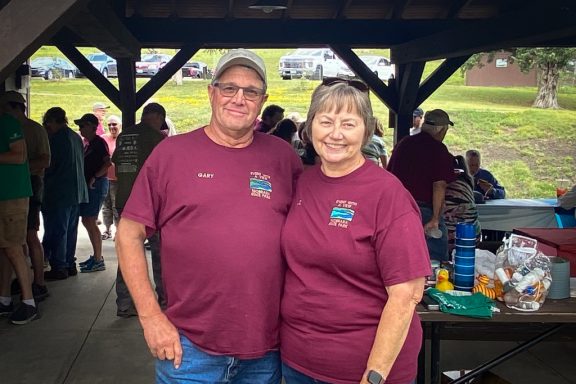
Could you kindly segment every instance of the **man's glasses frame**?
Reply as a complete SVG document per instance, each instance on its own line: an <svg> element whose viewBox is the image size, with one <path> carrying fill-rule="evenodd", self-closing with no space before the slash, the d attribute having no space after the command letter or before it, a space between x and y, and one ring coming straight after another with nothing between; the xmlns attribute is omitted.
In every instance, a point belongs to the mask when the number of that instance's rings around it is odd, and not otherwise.
<svg viewBox="0 0 576 384"><path fill-rule="evenodd" d="M330 87L336 84L340 84L341 83L346 84L364 93L368 93L370 89L367 84L359 80L350 79L346 79L335 77L328 77L323 79L322 84L324 86Z"/></svg>
<svg viewBox="0 0 576 384"><path fill-rule="evenodd" d="M243 97L247 100L251 101L255 101L264 96L266 91L262 89L251 87L241 87L236 85L232 83L214 83L213 86L219 89L221 94L226 97L234 97L241 88L243 92Z"/></svg>

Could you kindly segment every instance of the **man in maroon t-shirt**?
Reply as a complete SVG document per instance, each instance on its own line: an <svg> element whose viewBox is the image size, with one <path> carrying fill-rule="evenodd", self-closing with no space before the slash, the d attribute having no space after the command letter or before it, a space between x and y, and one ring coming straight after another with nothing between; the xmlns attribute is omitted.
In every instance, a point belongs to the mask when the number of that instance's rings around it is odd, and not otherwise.
<svg viewBox="0 0 576 384"><path fill-rule="evenodd" d="M249 50L239 49L230 51L220 59L208 90L212 113L209 124L190 133L169 137L156 146L139 173L122 214L116 240L120 269L134 301L149 349L158 360L156 366L156 383L193 382L213 383L218 382L266 384L279 383L281 379L279 353L279 312L284 272L280 243L281 230L291 203L295 181L303 168L294 150L279 138L253 131L253 124L267 98L265 65L261 58ZM162 273L167 303L165 312L161 312L148 277L143 245L145 234L160 231Z"/></svg>
<svg viewBox="0 0 576 384"><path fill-rule="evenodd" d="M453 123L445 111L438 109L426 112L421 129L421 134L405 137L394 149L387 169L397 176L416 201L420 209L428 247L431 259L443 261L448 259L447 246L447 230L443 220L443 208L446 188L447 184L455 180L454 165L454 158L442 142L449 128Z"/></svg>

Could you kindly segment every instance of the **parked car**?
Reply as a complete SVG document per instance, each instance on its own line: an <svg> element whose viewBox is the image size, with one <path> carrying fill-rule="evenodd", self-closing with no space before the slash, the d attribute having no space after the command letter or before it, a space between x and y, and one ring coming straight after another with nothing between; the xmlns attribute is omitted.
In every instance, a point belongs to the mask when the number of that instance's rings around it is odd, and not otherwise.
<svg viewBox="0 0 576 384"><path fill-rule="evenodd" d="M208 78L208 79L212 77L212 70L208 69L207 64L202 62L195 61L193 62L189 62L185 64L182 68L182 73L184 77L201 78Z"/></svg>
<svg viewBox="0 0 576 384"><path fill-rule="evenodd" d="M343 62L329 49L325 48L300 48L293 52L280 58L279 65L279 73L282 79L288 80L294 78L322 79L326 77L336 77Z"/></svg>
<svg viewBox="0 0 576 384"><path fill-rule="evenodd" d="M86 57L95 68L105 77L117 77L117 64L115 59L102 52L87 54ZM75 76L80 77L85 76L78 69Z"/></svg>
<svg viewBox="0 0 576 384"><path fill-rule="evenodd" d="M157 74L159 70L163 68L172 58L172 56L164 54L146 54L142 56L142 60L136 63L136 76L142 76L151 77Z"/></svg>
<svg viewBox="0 0 576 384"><path fill-rule="evenodd" d="M51 80L57 78L75 78L76 67L66 60L62 58L54 57L38 57L34 59L30 63L32 77L41 77L47 80Z"/></svg>
<svg viewBox="0 0 576 384"><path fill-rule="evenodd" d="M381 56L359 56L359 59L377 76L382 80L386 81L393 77L395 72L395 67L388 58ZM353 78L357 77L355 73L344 63L343 64L338 73L338 77L349 78Z"/></svg>

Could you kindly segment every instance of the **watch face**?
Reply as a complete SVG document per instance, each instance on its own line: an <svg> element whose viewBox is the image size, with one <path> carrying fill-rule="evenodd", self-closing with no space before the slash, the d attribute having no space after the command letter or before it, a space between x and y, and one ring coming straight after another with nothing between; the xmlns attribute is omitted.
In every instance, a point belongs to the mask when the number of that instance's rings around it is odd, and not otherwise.
<svg viewBox="0 0 576 384"><path fill-rule="evenodd" d="M385 380L384 382L382 375L377 372L373 370L370 370L367 378L369 383L372 384L384 384Z"/></svg>

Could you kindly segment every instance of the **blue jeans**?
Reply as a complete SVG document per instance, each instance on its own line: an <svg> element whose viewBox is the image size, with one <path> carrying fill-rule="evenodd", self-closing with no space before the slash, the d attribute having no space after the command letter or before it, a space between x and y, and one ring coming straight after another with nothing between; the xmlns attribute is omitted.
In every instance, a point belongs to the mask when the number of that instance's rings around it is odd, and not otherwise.
<svg viewBox="0 0 576 384"><path fill-rule="evenodd" d="M43 207L42 211L45 231L42 243L46 258L48 259L53 270L60 270L75 267L75 254L77 239L79 216L79 206L78 204L66 207Z"/></svg>
<svg viewBox="0 0 576 384"><path fill-rule="evenodd" d="M330 384L330 383L317 380L298 371L294 369L283 363L282 364L282 373L286 384ZM416 380L415 380L409 384L416 384Z"/></svg>
<svg viewBox="0 0 576 384"><path fill-rule="evenodd" d="M179 369L175 369L172 360L156 360L156 384L163 384L228 384L280 384L281 380L279 351L270 352L261 358L253 359L239 359L234 357L218 355L211 355L199 349L189 340L181 334L180 339L183 351L182 363Z"/></svg>
<svg viewBox="0 0 576 384"><path fill-rule="evenodd" d="M324 382L313 378L302 373L292 368L284 363L282 363L282 374L284 378L286 384L329 384L328 382Z"/></svg>
<svg viewBox="0 0 576 384"><path fill-rule="evenodd" d="M438 239L426 236L426 241L430 257L433 260L444 261L448 261L448 243L447 228L444 221L444 219L441 215L439 222L438 228L442 233L442 237ZM420 204L418 204L421 213L423 225L430 221L433 215L433 211L431 207Z"/></svg>

